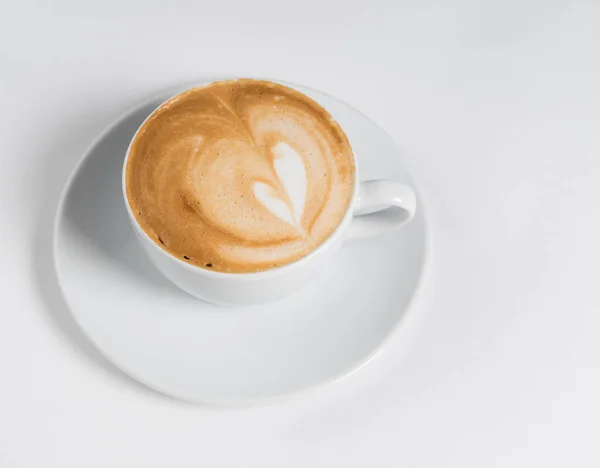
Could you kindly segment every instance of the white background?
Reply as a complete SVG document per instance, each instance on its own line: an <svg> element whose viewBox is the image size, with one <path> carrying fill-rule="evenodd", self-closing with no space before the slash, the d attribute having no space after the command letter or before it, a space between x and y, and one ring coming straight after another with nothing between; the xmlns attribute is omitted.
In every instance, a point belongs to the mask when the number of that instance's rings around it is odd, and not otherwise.
<svg viewBox="0 0 600 468"><path fill-rule="evenodd" d="M3 248L0 293L0 467L373 467L600 467L600 1L463 1L307 0L291 2L260 0L165 2L134 0L82 2L2 2L0 9L0 244ZM261 75L304 84L333 94L366 112L396 139L422 193L435 237L432 276L404 329L374 362L337 385L268 406L240 409L217 409L176 402L125 379L87 357L60 324L67 312L49 310L44 299L44 271L39 271L58 194L75 162L97 134L125 110L169 84L221 75Z"/></svg>

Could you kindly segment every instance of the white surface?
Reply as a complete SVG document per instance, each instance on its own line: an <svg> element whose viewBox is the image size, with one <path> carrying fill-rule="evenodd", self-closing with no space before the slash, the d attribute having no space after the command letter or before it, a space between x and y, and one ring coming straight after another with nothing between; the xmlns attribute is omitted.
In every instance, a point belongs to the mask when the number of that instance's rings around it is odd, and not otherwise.
<svg viewBox="0 0 600 468"><path fill-rule="evenodd" d="M168 8L146 1L5 3L0 16L0 204L3 257L0 327L0 467L106 467L289 466L532 467L594 467L600 464L597 436L600 413L600 291L597 287L600 258L598 203L600 199L600 62L600 13L597 1L407 2L308 1L294 11L282 9L281 2L171 2ZM94 137L119 114L158 88L206 74L265 75L302 83L332 93L366 112L398 141L424 198L433 227L435 260L432 278L403 333L373 362L341 383L292 401L249 409L219 410L179 403L150 392L113 373L74 346L72 325L65 310L48 307L57 297L43 282L49 265L47 236L59 192L75 162Z"/></svg>
<svg viewBox="0 0 600 468"><path fill-rule="evenodd" d="M46 283L61 287L71 312L84 333L115 366L152 388L187 401L228 405L256 404L333 382L372 358L404 320L418 290L422 290L430 242L422 205L416 217L403 229L371 239L350 242L339 251L353 221L351 209L334 234L309 256L291 265L252 275L223 275L196 268L169 255L129 222L133 217L121 194L123 161L132 135L141 121L159 104L187 86L170 88L117 121L93 144L69 181L64 200L60 202L55 241L55 260L57 279L47 274ZM324 106L346 130L361 174L373 179L381 175L412 184L394 141L364 115L332 97L316 91L297 87ZM241 308L222 308L195 299L172 285L152 266L151 259L164 274L184 289L212 300L216 298L229 304L255 302L277 294L294 292L309 282L300 292L275 303ZM364 202L389 200L384 188L398 196L399 183L367 182ZM381 227L377 217L361 218L371 231Z"/></svg>

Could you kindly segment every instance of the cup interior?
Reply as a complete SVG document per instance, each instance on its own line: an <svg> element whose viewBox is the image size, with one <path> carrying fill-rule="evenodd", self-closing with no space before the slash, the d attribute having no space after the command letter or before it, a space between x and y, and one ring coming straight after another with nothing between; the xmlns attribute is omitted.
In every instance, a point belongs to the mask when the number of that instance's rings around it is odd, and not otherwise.
<svg viewBox="0 0 600 468"><path fill-rule="evenodd" d="M122 175L122 192L128 215L137 234L143 238L145 244L167 256L180 265L197 272L211 276L215 275L219 277L230 276L238 278L245 277L256 277L283 273L307 262L325 250L347 231L353 216L355 204L358 196L359 178L359 170L351 139L349 137L354 167L354 179L351 200L343 217L331 234L321 244L304 256L292 262L265 270L243 273L235 273L209 270L182 260L165 248L161 247L141 226L133 212L127 192L127 169L132 147L144 125L159 111L183 94L193 89L208 86L215 83L228 80L213 80L188 86L164 101L149 114L140 125L133 136L128 146L123 164ZM315 90L298 85L276 80L265 80L291 88L301 93L314 101L328 112L331 110L311 93L323 94Z"/></svg>

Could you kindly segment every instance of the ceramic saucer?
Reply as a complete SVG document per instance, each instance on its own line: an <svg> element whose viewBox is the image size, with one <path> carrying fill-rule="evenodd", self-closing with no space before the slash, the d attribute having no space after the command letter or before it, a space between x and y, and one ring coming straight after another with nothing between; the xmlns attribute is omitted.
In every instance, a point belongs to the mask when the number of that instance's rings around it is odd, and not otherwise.
<svg viewBox="0 0 600 468"><path fill-rule="evenodd" d="M137 128L149 113L165 100L192 86L187 85L170 88L126 114L103 133L85 154L69 180L57 213L54 237L55 264L60 285L73 316L92 343L117 367L149 387L182 400L223 404L240 404L278 397L336 381L364 364L376 354L401 323L422 283L429 256L429 242L423 207L419 200L418 213L412 222L400 230L374 238L348 242L317 279L299 293L276 303L246 308L225 308L205 303L179 290L158 273L138 245L128 219L121 193L121 170L126 149ZM396 179L414 186L395 143L385 132L360 112L326 94L293 85L328 109L345 130L356 153L361 179L386 178Z"/></svg>

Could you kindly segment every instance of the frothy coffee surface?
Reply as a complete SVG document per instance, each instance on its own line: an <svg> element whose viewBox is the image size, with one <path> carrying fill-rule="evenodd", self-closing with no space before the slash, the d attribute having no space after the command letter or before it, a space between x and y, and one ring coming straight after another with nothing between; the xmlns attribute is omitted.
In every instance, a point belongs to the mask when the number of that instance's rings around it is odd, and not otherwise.
<svg viewBox="0 0 600 468"><path fill-rule="evenodd" d="M290 263L310 253L330 236L345 215L353 194L355 171L351 147L341 128L321 106L303 94L282 85L256 80L235 80L215 83L187 91L168 101L145 122L132 143L125 174L127 196L131 208L142 229L160 246L171 254L191 264L215 271L238 273L260 271Z"/></svg>

